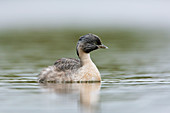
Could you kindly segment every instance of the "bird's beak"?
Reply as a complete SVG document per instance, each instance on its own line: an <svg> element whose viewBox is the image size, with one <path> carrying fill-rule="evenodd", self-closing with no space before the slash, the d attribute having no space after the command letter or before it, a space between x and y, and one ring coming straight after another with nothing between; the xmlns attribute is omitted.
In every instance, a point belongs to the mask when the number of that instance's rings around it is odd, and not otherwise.
<svg viewBox="0 0 170 113"><path fill-rule="evenodd" d="M106 49L108 49L108 47L102 44L103 45L99 45L99 48Z"/></svg>

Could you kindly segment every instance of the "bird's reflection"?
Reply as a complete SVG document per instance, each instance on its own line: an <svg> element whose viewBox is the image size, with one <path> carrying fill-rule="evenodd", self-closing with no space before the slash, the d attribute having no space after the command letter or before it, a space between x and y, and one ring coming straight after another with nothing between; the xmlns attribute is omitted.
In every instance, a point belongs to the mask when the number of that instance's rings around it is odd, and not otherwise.
<svg viewBox="0 0 170 113"><path fill-rule="evenodd" d="M99 92L100 91L101 83L48 83L44 84L40 84L45 88L46 88L51 92L56 92L54 93L61 95L59 96L64 96L65 94L73 96L75 93L79 106L80 106L80 110L87 113L93 113L98 111ZM77 95L78 93L78 97Z"/></svg>

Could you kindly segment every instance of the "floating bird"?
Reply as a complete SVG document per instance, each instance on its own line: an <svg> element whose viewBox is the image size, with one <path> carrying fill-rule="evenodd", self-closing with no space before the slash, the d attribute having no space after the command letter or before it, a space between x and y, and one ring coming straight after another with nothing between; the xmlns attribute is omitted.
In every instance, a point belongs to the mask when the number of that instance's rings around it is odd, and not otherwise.
<svg viewBox="0 0 170 113"><path fill-rule="evenodd" d="M96 35L90 33L88 34L83 36L82 35L78 41L76 49L77 54L79 58L80 59L66 58L62 58L56 61L53 66L50 66L44 69L39 75L38 81L41 83L50 82L100 82L101 80L100 72L99 71L96 66L93 62L90 57L90 52L101 48L105 49L109 48L108 47L102 44L100 38Z"/></svg>

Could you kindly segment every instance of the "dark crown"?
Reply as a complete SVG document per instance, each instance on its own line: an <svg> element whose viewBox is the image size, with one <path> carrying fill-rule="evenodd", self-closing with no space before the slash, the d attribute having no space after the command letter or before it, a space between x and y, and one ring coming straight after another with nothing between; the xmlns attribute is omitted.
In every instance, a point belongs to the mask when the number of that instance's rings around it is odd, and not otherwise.
<svg viewBox="0 0 170 113"><path fill-rule="evenodd" d="M98 36L91 33L88 34L80 37L79 42L85 43L89 43L99 45L101 45L101 41L99 37Z"/></svg>

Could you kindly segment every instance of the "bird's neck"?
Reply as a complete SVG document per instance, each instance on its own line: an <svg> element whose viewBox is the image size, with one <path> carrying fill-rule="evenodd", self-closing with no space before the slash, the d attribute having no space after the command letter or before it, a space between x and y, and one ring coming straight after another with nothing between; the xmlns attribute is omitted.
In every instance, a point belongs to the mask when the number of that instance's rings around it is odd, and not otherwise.
<svg viewBox="0 0 170 113"><path fill-rule="evenodd" d="M92 61L89 53L86 53L81 50L79 52L79 56L82 66L84 65L93 64L93 62Z"/></svg>

